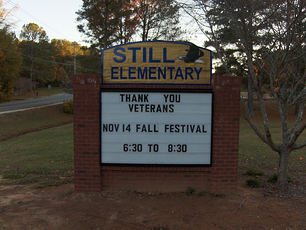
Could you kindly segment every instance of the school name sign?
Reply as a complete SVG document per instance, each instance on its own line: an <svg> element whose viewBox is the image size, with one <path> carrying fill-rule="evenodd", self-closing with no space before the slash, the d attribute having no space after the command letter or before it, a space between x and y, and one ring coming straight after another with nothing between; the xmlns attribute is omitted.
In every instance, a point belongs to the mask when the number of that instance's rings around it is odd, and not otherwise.
<svg viewBox="0 0 306 230"><path fill-rule="evenodd" d="M203 85L207 85L211 84L211 51L202 48L196 47L190 44L181 42L152 41L150 42L144 42L130 43L112 47L102 50L102 62L101 66L102 82L104 84L180 84ZM189 59L185 57L192 57Z"/></svg>

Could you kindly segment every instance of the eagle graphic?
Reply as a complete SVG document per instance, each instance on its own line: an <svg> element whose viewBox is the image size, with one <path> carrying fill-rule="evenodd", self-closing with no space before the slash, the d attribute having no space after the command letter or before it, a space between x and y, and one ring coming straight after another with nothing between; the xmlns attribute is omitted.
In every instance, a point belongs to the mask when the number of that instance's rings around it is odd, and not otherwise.
<svg viewBox="0 0 306 230"><path fill-rule="evenodd" d="M192 64L197 63L203 64L204 62L203 60L199 59L200 57L204 56L204 52L199 49L199 47L192 43L189 43L189 49L185 50L189 53L186 54L186 56L179 56L178 58L188 64Z"/></svg>

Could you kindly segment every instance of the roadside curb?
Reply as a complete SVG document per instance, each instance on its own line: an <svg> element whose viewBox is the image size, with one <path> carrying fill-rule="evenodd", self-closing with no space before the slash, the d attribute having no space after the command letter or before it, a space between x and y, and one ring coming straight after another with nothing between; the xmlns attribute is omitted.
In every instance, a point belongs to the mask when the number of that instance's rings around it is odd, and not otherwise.
<svg viewBox="0 0 306 230"><path fill-rule="evenodd" d="M55 103L41 106L36 107L35 105L35 107L31 107L22 109L13 110L0 112L0 115L3 114L11 113L16 112L25 111L33 109L43 108L45 107L61 104L63 104L63 102L57 102L59 103Z"/></svg>

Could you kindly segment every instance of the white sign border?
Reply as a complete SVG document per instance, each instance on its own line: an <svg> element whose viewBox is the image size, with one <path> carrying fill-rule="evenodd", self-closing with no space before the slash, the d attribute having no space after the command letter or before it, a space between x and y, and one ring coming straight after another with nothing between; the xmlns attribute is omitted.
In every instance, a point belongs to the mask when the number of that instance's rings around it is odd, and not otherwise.
<svg viewBox="0 0 306 230"><path fill-rule="evenodd" d="M145 88L147 89L137 88L122 88L118 89L110 88L100 89L100 123L99 127L100 131L100 166L121 166L152 167L194 167L198 166L199 167L212 167L213 155L213 143L214 111L214 92L211 90L199 89L201 90L193 90L165 89L167 90L159 89L151 89ZM102 160L102 122L102 92L111 92L118 93L122 92L127 93L176 93L185 94L189 93L198 94L211 94L211 134L210 162L208 163L191 164L189 163L184 164L182 163L173 163L175 164L167 163L103 163Z"/></svg>

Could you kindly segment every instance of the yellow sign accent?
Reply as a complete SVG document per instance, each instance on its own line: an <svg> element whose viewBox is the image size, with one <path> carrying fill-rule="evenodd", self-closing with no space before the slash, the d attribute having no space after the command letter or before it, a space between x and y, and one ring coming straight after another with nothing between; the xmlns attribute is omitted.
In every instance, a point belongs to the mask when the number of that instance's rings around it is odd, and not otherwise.
<svg viewBox="0 0 306 230"><path fill-rule="evenodd" d="M158 41L153 41L151 42L136 42L108 48L102 51L102 70L103 84L211 84L211 51L198 47L190 43Z"/></svg>

